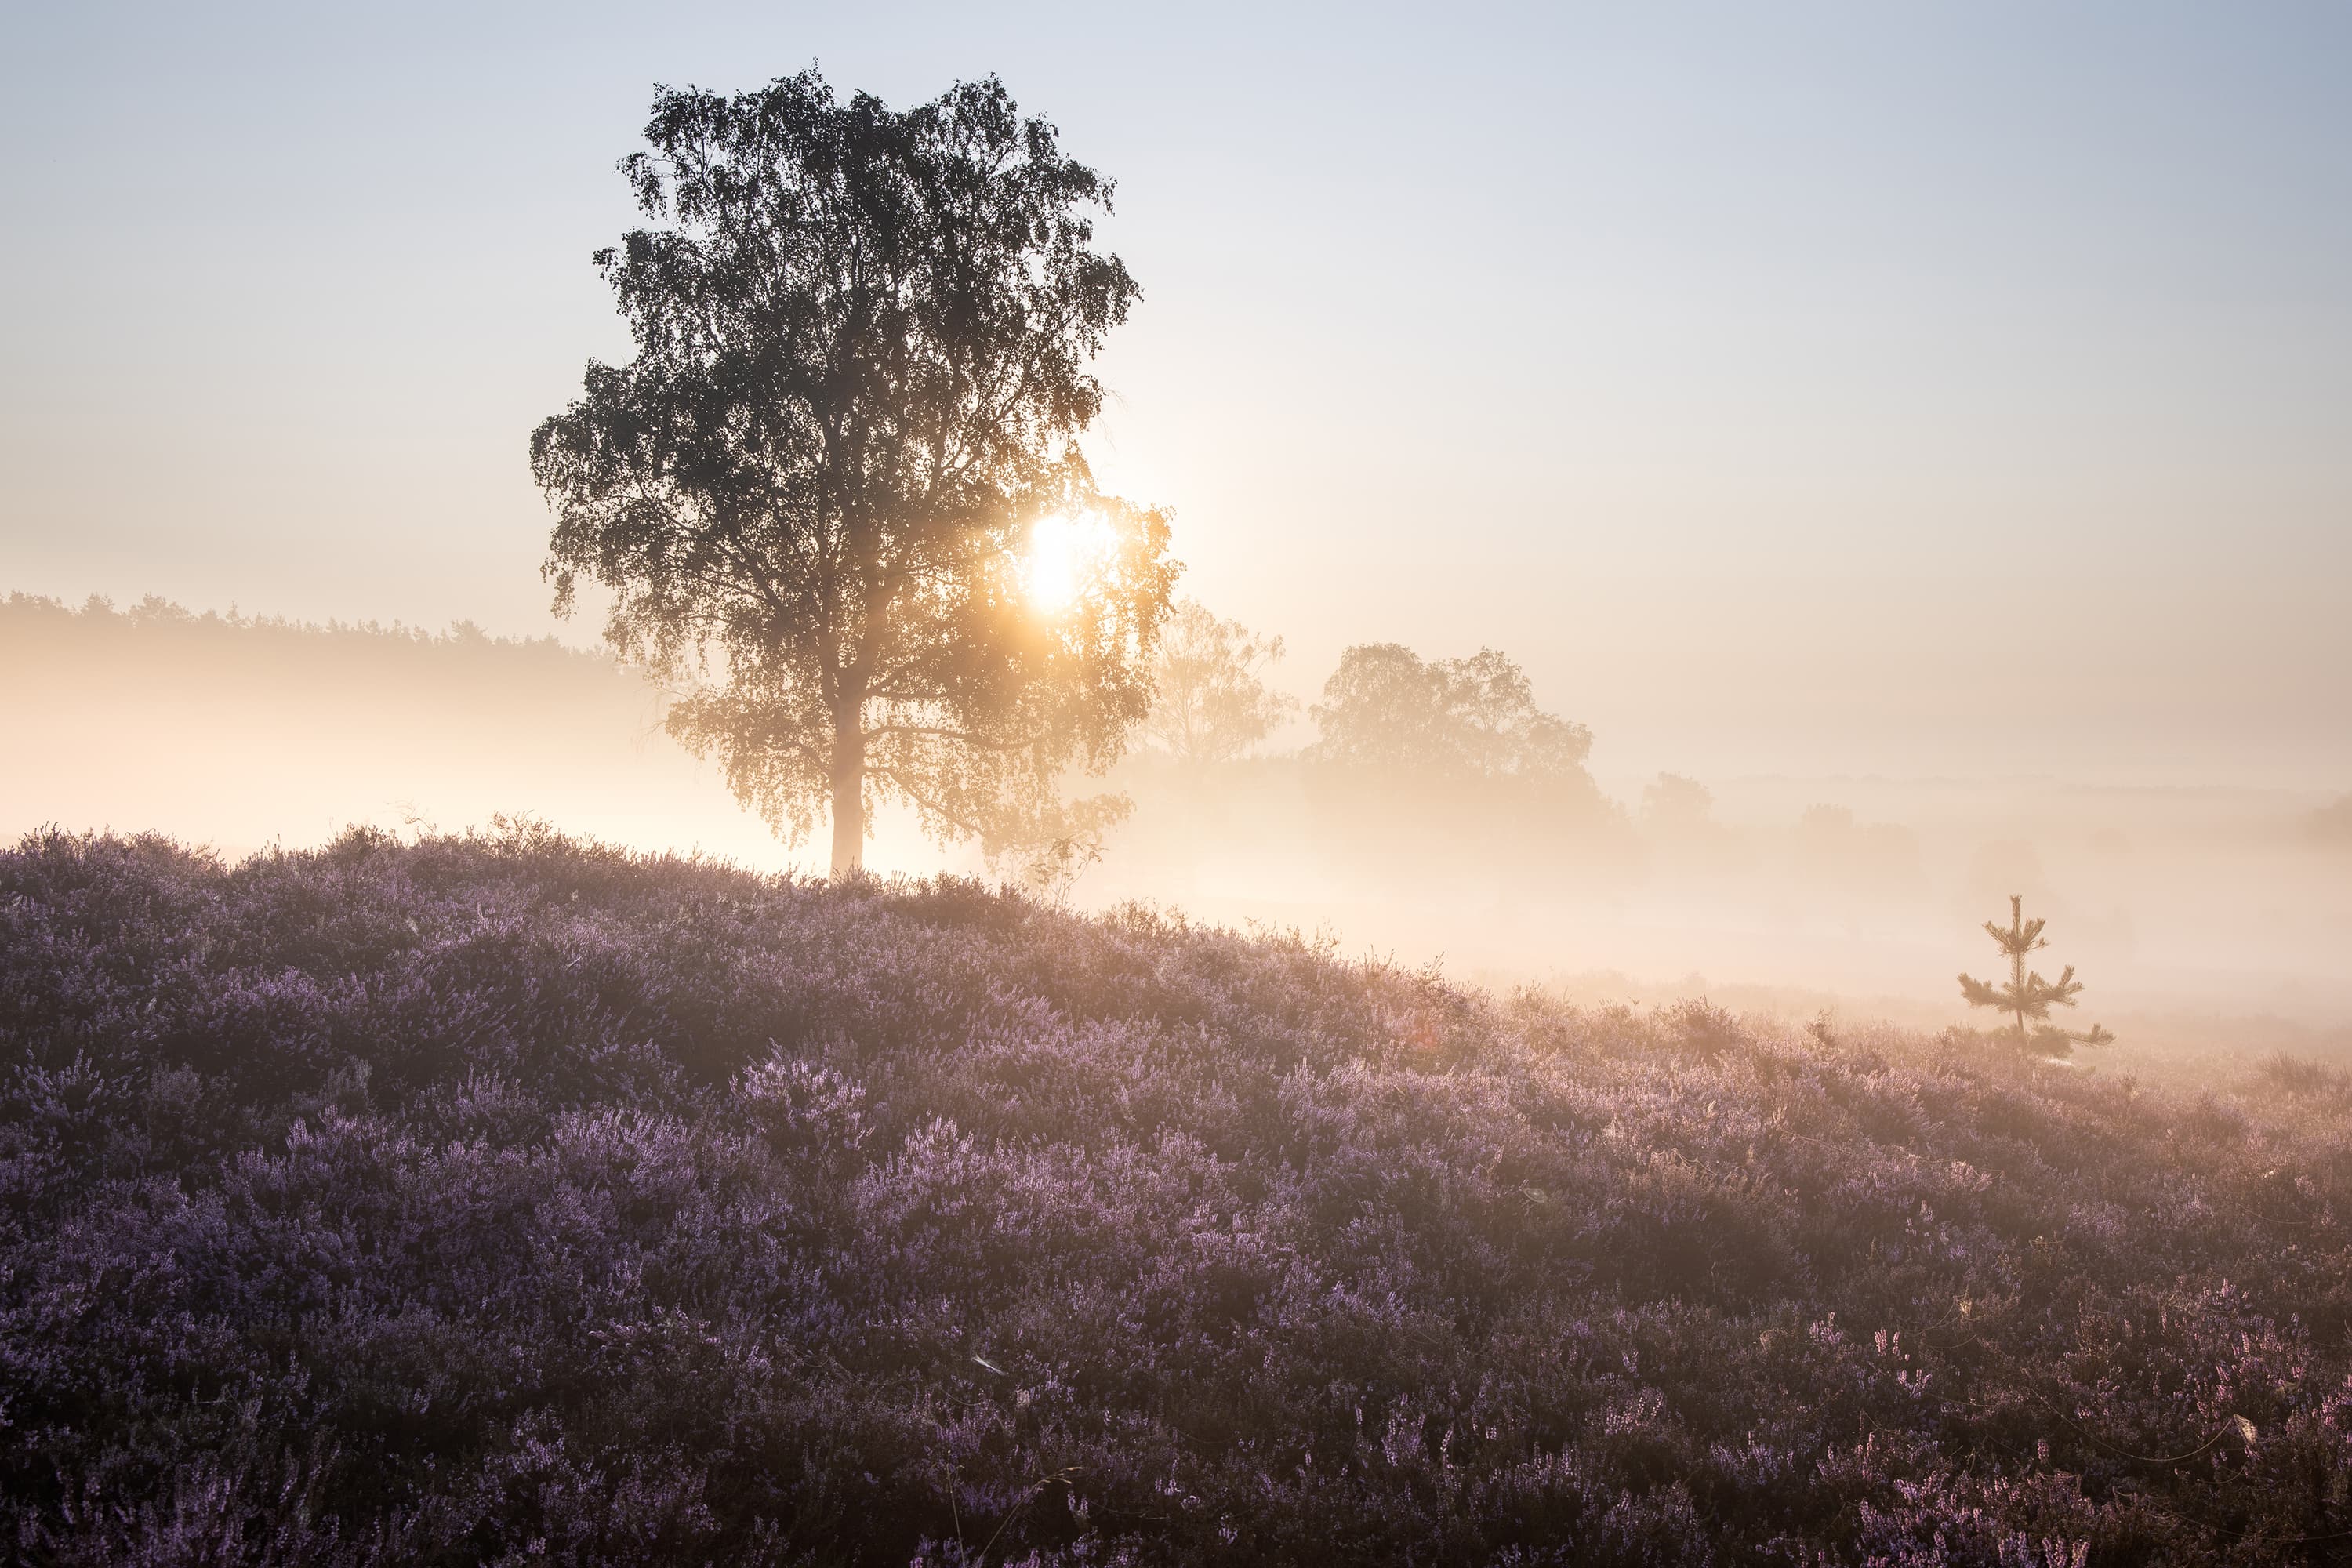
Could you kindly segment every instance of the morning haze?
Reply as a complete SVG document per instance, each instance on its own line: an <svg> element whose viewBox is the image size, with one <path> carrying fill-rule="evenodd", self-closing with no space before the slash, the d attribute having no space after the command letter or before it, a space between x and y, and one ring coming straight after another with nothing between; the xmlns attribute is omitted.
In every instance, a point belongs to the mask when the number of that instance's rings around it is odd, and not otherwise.
<svg viewBox="0 0 2352 1568"><path fill-rule="evenodd" d="M41 1563L1391 1567L2206 1568L2344 1562L2352 1500L2352 10L2317 5L921 6L18 6L0 47L0 124L13 154L0 419L0 1540Z"/></svg>
<svg viewBox="0 0 2352 1568"><path fill-rule="evenodd" d="M652 32L619 9L421 9L362 20L276 9L80 8L19 18L5 109L30 183L0 268L23 310L0 361L6 588L76 605L91 594L306 621L373 621L593 645L599 615L550 617L546 510L520 436L576 392L583 356L625 362L630 343L586 258L633 221L612 163L633 146L653 82L738 89L809 62L896 105L992 70L1119 184L1099 231L1145 290L1096 366L1109 398L1082 444L1103 489L1171 509L1181 594L1287 647L1259 673L1291 706L1254 755L1313 750L1312 707L1347 647L1394 642L1434 661L1502 649L1548 710L1590 730L1589 774L1632 858L1593 856L1532 927L1474 867L1457 908L1405 896L1394 920L1353 860L1271 874L1296 838L1185 840L1152 791L1076 896L1153 896L1517 973L1620 970L1646 984L1702 976L1882 995L1935 992L2009 845L2113 935L2108 958L2178 984L2200 900L2226 886L2277 917L2212 976L2281 966L2326 993L2345 913L2298 834L2352 780L2352 156L2337 70L2352 35L2332 9L1798 8L1482 8L1443 28L1403 10L1234 8L1174 23L1047 7L982 20L961 9L698 8ZM475 822L499 809L775 864L793 856L658 732L658 694L614 697L612 734L563 741L614 764L492 763L499 677L445 691L418 673L419 742L346 767L315 755L260 795L224 781L215 811L131 763L13 770L9 826L158 826L241 848L357 821ZM1669 773L1701 783L1725 831L1780 843L1818 805L1913 835L1917 881L1900 921L1828 906L1793 938L1773 910L1787 879L1750 865L1751 895L1675 890L1675 852L1643 845L1644 797ZM163 688L132 679L83 702L69 659L48 685L12 679L11 704L100 731ZM877 864L974 868L884 812ZM198 701L269 727L269 698L226 678ZM2108 829L2132 852L2073 865Z"/></svg>

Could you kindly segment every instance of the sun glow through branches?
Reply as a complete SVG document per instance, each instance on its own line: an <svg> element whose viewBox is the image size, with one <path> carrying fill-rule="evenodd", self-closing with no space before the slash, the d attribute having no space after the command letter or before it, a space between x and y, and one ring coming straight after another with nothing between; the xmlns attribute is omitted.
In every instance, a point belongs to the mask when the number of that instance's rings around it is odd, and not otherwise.
<svg viewBox="0 0 2352 1568"><path fill-rule="evenodd" d="M1033 526L1019 568L1024 590L1034 607L1051 615L1071 608L1100 574L1116 549L1116 534L1107 519L1087 511L1075 516L1051 516L1039 519Z"/></svg>

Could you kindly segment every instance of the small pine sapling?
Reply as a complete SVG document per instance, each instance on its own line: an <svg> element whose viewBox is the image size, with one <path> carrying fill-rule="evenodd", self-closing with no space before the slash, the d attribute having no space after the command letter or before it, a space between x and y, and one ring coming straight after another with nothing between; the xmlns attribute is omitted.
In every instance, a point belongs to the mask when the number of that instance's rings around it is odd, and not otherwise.
<svg viewBox="0 0 2352 1568"><path fill-rule="evenodd" d="M2098 1024L2083 1032L2069 1031L2048 1021L2052 1006L2074 1007L2082 986L2070 964L2054 983L2027 969L2027 955L2048 945L2042 935L2045 919L2024 920L2021 911L2021 896L2011 896L2012 923L2007 929L1989 921L1984 927L2011 963L2009 984L2001 987L1962 973L1958 977L1963 995L1972 1006L1999 1008L2015 1020L2006 1035L2021 1047L2030 1047L2054 1058L2067 1057L2076 1044L2096 1046L2111 1043L2116 1037Z"/></svg>

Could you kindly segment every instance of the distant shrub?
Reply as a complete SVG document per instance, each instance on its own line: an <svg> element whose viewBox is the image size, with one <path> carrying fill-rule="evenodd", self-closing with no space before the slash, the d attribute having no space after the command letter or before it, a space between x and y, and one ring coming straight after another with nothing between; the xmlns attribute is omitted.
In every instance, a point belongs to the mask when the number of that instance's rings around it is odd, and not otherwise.
<svg viewBox="0 0 2352 1568"><path fill-rule="evenodd" d="M2275 1089L2297 1097L2352 1096L2352 1074L2280 1051L2273 1053L2259 1065L2260 1076Z"/></svg>
<svg viewBox="0 0 2352 1568"><path fill-rule="evenodd" d="M574 843L522 824L486 839L352 837L231 867L154 839L36 836L0 860L0 1535L26 1563L2279 1563L2324 1562L2352 1529L2352 1139L2340 1114L2305 1110L2309 1063L2264 1069L2287 1097L2186 1101L2042 1068L1957 1031L1937 1042L1780 1033L1708 1007L1585 1013L1525 992L1505 1003L1294 939L1248 939L1139 908L1085 920L961 882L810 885Z"/></svg>

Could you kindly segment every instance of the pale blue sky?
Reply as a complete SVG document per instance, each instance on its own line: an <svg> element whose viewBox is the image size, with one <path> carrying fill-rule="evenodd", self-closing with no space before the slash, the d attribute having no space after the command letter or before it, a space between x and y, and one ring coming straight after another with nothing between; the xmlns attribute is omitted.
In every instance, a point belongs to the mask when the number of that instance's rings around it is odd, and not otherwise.
<svg viewBox="0 0 2352 1568"><path fill-rule="evenodd" d="M522 460L527 430L572 394L584 358L626 349L586 255L632 219L612 164L633 147L655 81L740 89L808 64L900 103L992 70L1121 186L1110 235L1147 292L1102 368L1119 399L1092 450L1129 495L1175 506L1190 587L1217 608L1290 637L1289 682L1312 688L1347 641L1391 637L1438 655L1495 643L1522 658L1553 704L1595 726L1602 772L2058 772L2352 784L2352 6L1856 5L1582 7L399 6L9 5L0 46L0 117L14 174L0 260L0 590L171 595L194 605L543 630L543 512ZM2024 697L2004 669L2029 647L2041 662Z"/></svg>

